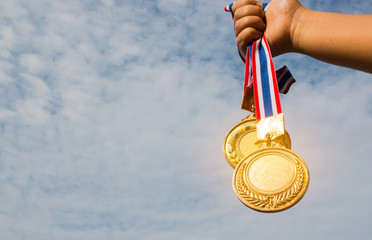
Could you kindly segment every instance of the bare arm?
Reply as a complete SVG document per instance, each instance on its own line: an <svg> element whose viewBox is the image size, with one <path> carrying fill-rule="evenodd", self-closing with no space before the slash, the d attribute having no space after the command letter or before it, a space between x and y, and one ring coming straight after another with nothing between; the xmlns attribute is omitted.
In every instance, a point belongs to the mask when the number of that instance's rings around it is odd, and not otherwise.
<svg viewBox="0 0 372 240"><path fill-rule="evenodd" d="M372 15L356 15L320 12L310 10L305 8L301 8L301 12L293 30L294 31L292 41L294 52L299 52L329 63L360 70L372 73Z"/></svg>
<svg viewBox="0 0 372 240"><path fill-rule="evenodd" d="M256 0L237 0L233 7L236 22L235 31L239 44L242 49L246 49L249 43L261 37L264 31L268 41L274 57L287 52L294 52L301 53L326 62L367 72L372 73L372 15L357 15L319 12L308 9L304 7L296 0L272 0L264 14L261 6Z"/></svg>

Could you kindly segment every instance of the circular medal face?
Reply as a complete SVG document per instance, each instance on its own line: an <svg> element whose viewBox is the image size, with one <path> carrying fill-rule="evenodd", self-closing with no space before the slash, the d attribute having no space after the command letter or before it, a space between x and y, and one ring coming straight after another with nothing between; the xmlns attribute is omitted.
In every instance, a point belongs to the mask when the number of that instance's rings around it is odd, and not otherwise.
<svg viewBox="0 0 372 240"><path fill-rule="evenodd" d="M225 157L228 163L234 168L244 158L261 147L261 143L257 142L257 135L256 128L257 122L252 113L247 117L233 127L226 135L223 145L223 149ZM272 140L272 142L284 147L291 149L291 141L288 133L286 131L284 135Z"/></svg>
<svg viewBox="0 0 372 240"><path fill-rule="evenodd" d="M301 157L292 151L284 148L269 147L255 151L240 162L236 167L233 177L233 187L236 194L241 201L247 206L255 210L265 212L274 212L284 210L294 205L302 198L306 191L309 183L309 173L306 164Z"/></svg>

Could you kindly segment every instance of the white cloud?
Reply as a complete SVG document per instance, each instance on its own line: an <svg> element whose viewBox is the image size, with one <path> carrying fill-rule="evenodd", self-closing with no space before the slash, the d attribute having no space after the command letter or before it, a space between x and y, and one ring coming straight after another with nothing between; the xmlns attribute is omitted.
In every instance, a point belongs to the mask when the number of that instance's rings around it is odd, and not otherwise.
<svg viewBox="0 0 372 240"><path fill-rule="evenodd" d="M347 239L352 235L368 237L371 208L367 205L353 205L356 198L368 202L372 197L369 171L371 167L368 150L371 131L371 96L372 88L370 75L327 65L293 54L278 58L275 62L288 64L297 80L288 96L283 97L283 107L294 150L302 156L309 165L311 176L310 190L296 207L283 213L264 215L245 208L235 196L231 187L232 168L223 160L222 143L225 132L248 113L240 111L241 81L244 67L236 53L230 16L223 11L226 1L203 2L189 1L67 1L61 2L39 1L9 1L1 1L0 66L0 238L5 239L175 239L222 239L246 237L247 230L254 237L266 238L291 235L295 229L304 234L303 239L330 238L337 232L344 233L337 239Z"/></svg>
<svg viewBox="0 0 372 240"><path fill-rule="evenodd" d="M28 72L32 74L36 74L43 70L44 70L45 65L42 62L39 56L35 54L23 54L20 58L20 65L26 68L26 72Z"/></svg>

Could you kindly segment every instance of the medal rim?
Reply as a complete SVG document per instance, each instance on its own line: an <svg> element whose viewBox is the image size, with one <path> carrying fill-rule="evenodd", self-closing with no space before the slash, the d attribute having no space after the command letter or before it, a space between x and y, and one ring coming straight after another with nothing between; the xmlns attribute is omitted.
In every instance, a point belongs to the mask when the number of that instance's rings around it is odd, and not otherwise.
<svg viewBox="0 0 372 240"><path fill-rule="evenodd" d="M256 122L255 126L256 124L257 126L257 121L253 114L252 114L243 119L238 123L233 126L225 136L223 144L223 150L225 158L231 167L235 168L242 159L244 159L244 157L242 158L236 163L236 161L233 161L229 155L228 156L226 145L230 136L234 138L231 134L242 125L242 128L246 122ZM239 152L237 149L237 147L233 146L231 147L235 147L235 154L239 155L237 153L242 151L239 150ZM249 131L244 131L245 135L249 133L251 131L254 131L254 129L252 129ZM240 139L242 138L243 134L241 134L236 140L236 142Z"/></svg>
<svg viewBox="0 0 372 240"><path fill-rule="evenodd" d="M304 160L297 154L291 150L283 147L268 147L266 148L258 149L250 154L239 162L234 171L232 182L234 191L236 195L243 204L254 210L261 212L279 212L287 209L295 205L302 199L306 192L308 188L310 180L309 170ZM296 166L296 159L300 165L304 175L301 189L298 192L293 198L284 204L277 207L270 208L262 207L256 205L251 203L242 196L238 189L237 178L238 172L246 170L247 166L242 170L240 169L244 164L249 165L251 161L256 159L255 155L259 156L264 153L275 152L275 151L287 156L292 160ZM289 187L278 193L272 194L268 194L264 193L256 192L251 187L250 189L252 193L257 199L252 202L258 202L261 200L259 196L262 196L270 198L274 198L279 195L285 192L290 190L294 185L293 181ZM246 176L246 172L244 172L242 177L245 178ZM298 173L296 169L295 178L297 178Z"/></svg>

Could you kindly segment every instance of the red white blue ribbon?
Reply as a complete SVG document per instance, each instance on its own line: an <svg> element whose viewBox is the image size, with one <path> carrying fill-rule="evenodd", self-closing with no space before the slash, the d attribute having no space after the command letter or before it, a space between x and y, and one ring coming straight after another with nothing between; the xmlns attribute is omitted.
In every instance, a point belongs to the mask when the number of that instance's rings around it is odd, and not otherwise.
<svg viewBox="0 0 372 240"><path fill-rule="evenodd" d="M280 101L279 92L275 70L274 65L269 47L265 35L262 38L252 43L252 54L248 49L247 54L247 58L251 58L252 68L252 80L255 100L256 116L257 120L269 117L282 113L281 105ZM247 61L246 65L251 61Z"/></svg>
<svg viewBox="0 0 372 240"><path fill-rule="evenodd" d="M256 117L258 120L276 115L282 113L280 101L279 92L286 94L291 86L296 81L293 77L286 66L276 71L275 70L269 46L266 39L265 35L261 38L254 42L248 47L246 57L243 53L238 44L238 49L240 57L246 63L245 73L243 98L247 95L247 91L251 91L253 86L255 99ZM233 2L231 4L225 7L225 11L231 12L233 20L234 19L234 15L232 11ZM266 8L267 4L264 4L264 9Z"/></svg>

